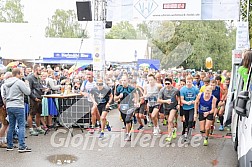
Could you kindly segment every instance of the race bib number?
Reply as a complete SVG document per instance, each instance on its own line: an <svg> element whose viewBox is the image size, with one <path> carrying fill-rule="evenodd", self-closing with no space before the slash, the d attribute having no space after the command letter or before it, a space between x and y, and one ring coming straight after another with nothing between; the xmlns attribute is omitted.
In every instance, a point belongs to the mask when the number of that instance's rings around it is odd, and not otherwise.
<svg viewBox="0 0 252 167"><path fill-rule="evenodd" d="M120 110L123 111L130 109L129 108L129 104L120 104Z"/></svg>

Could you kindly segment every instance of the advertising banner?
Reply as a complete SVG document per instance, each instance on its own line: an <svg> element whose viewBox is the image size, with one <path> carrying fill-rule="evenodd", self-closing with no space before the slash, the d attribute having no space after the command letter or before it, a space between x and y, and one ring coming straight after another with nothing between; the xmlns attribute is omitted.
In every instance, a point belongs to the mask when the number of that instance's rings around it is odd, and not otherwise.
<svg viewBox="0 0 252 167"><path fill-rule="evenodd" d="M250 48L249 35L249 31L248 22L237 22L237 26L236 39L236 49L239 50L243 50L248 49Z"/></svg>
<svg viewBox="0 0 252 167"><path fill-rule="evenodd" d="M104 23L101 21L95 21L94 24L94 47L93 66L93 70L97 71L101 71L103 69L105 62L105 42L104 27Z"/></svg>
<svg viewBox="0 0 252 167"><path fill-rule="evenodd" d="M168 0L170 1L164 0L134 0L133 3L133 20L201 20L201 0Z"/></svg>

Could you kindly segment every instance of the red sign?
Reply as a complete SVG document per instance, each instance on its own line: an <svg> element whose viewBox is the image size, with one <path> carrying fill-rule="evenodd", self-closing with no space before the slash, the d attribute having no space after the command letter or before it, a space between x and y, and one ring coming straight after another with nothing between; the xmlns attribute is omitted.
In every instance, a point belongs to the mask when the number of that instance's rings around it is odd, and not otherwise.
<svg viewBox="0 0 252 167"><path fill-rule="evenodd" d="M186 3L167 3L163 4L163 9L185 9L186 7Z"/></svg>
<svg viewBox="0 0 252 167"><path fill-rule="evenodd" d="M241 53L237 53L233 55L235 56L233 57L238 58L242 58L242 54Z"/></svg>

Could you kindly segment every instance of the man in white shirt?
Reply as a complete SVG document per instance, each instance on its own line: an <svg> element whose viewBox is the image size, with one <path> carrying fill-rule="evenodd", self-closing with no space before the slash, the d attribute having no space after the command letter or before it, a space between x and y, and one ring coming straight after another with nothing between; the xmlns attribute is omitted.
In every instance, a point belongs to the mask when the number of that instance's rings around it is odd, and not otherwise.
<svg viewBox="0 0 252 167"><path fill-rule="evenodd" d="M80 94L87 98L91 112L92 117L96 117L97 120L100 120L100 117L95 115L94 115L98 110L98 109L95 105L94 107L92 101L90 97L90 93L91 89L92 89L96 86L96 82L94 81L94 77L92 72L90 71L89 70L86 74L86 80L84 80L81 86L80 90ZM91 133L93 133L93 128L92 131Z"/></svg>

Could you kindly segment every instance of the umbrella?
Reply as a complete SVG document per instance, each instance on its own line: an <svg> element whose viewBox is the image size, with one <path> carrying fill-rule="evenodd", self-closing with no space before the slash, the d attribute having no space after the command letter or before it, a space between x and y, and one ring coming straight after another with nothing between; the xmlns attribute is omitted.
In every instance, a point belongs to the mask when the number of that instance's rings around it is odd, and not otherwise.
<svg viewBox="0 0 252 167"><path fill-rule="evenodd" d="M6 66L9 67L13 67L11 68L20 67L25 67L27 66L23 63L16 61L15 62L11 62Z"/></svg>
<svg viewBox="0 0 252 167"><path fill-rule="evenodd" d="M71 73L75 71L80 71L84 69L88 66L87 64L82 62L83 63L78 63L73 65L69 70L68 73Z"/></svg>
<svg viewBox="0 0 252 167"><path fill-rule="evenodd" d="M158 68L152 64L151 63L150 68L151 68L155 70L158 70Z"/></svg>
<svg viewBox="0 0 252 167"><path fill-rule="evenodd" d="M0 69L7 68L2 64L0 64Z"/></svg>
<svg viewBox="0 0 252 167"><path fill-rule="evenodd" d="M7 68L2 64L0 64L0 71L1 73L6 72Z"/></svg>
<svg viewBox="0 0 252 167"><path fill-rule="evenodd" d="M146 63L143 63L138 66L144 68L149 68L150 66L150 65Z"/></svg>

